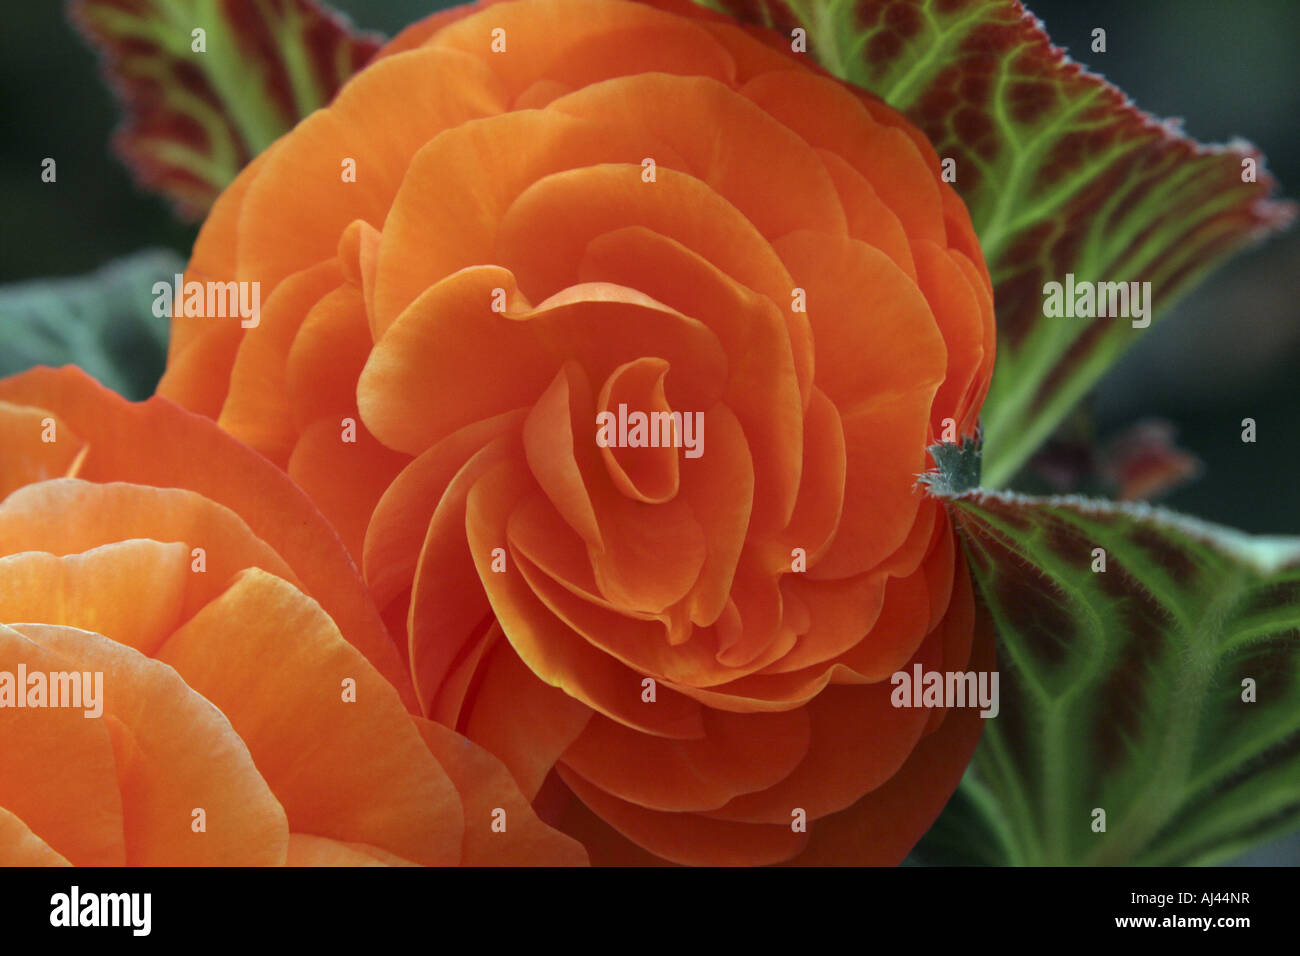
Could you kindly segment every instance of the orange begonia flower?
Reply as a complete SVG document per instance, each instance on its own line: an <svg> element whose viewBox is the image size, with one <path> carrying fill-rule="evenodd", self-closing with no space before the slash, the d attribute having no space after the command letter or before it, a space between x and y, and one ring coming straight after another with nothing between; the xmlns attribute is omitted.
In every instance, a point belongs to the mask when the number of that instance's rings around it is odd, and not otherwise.
<svg viewBox="0 0 1300 956"><path fill-rule="evenodd" d="M178 311L162 393L206 416L281 465L334 523L408 658L420 711L496 753L534 804L603 862L899 862L955 788L980 731L977 713L892 707L890 677L899 670L954 671L992 667L991 634L976 627L971 585L944 508L915 486L933 441L974 435L995 352L991 284L968 216L926 139L888 106L820 72L782 39L695 9L690 15L619 0L526 0L451 11L410 27L320 110L257 158L218 200L195 246L186 280L259 282L264 305L257 326ZM678 430L655 442L639 426L676 416Z"/></svg>
<svg viewBox="0 0 1300 956"><path fill-rule="evenodd" d="M0 865L314 865L583 863L587 855L575 841L541 823L501 762L454 731L412 713L402 698L411 685L354 566L324 518L281 472L208 421L159 398L134 406L71 369L40 369L1 381L0 540Z"/></svg>

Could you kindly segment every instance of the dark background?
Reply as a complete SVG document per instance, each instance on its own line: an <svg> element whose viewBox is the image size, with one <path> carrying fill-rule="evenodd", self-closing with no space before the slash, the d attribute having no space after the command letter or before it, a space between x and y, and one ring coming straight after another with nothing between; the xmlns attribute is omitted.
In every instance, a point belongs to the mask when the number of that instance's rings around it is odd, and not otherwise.
<svg viewBox="0 0 1300 956"><path fill-rule="evenodd" d="M1102 381L1092 401L1095 426L1102 439L1146 416L1164 417L1177 425L1180 444L1205 461L1204 475L1162 502L1181 511L1253 532L1300 534L1300 229L1295 229L1231 261L1175 306ZM175 222L164 201L139 191L107 145L119 113L97 73L95 57L63 19L63 5L55 0L4 0L4 31L0 35L0 111L6 128L0 147L0 209L4 213L0 282L88 272L127 252L163 246L187 255L197 228ZM1222 142L1239 135L1259 146L1287 196L1300 196L1300 0L1030 0L1056 44L1125 90L1142 109L1162 117L1183 117L1187 133L1204 142ZM333 0L357 25L391 35L407 23L450 3L426 0ZM1251 855L1249 862L1296 862L1300 857L1300 838ZM58 161L58 183L40 183L40 161L50 155ZM1256 444L1242 444L1240 421L1249 416L1259 423ZM1091 30L1099 26L1107 30L1107 53L1090 52Z"/></svg>

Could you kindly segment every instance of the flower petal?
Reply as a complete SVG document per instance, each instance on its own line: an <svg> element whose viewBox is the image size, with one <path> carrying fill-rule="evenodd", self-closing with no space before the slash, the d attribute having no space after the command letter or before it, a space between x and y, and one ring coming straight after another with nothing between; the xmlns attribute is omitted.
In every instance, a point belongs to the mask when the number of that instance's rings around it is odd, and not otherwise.
<svg viewBox="0 0 1300 956"><path fill-rule="evenodd" d="M454 787L420 741L396 693L339 632L317 603L285 582L254 568L238 575L227 591L180 628L158 651L158 659L174 666L190 686L223 709L287 814L292 831L369 844L420 864L449 864L458 860L461 837L461 809Z"/></svg>
<svg viewBox="0 0 1300 956"><path fill-rule="evenodd" d="M319 595L323 606L347 636L403 695L411 707L416 706L408 675L355 567L327 521L288 476L269 466L264 458L226 434L211 421L188 413L160 397L138 404L126 402L73 367L57 370L38 368L0 381L0 400L54 408L80 433L97 435L79 476L91 481L123 481L193 490L237 512L255 534L282 555L309 593Z"/></svg>
<svg viewBox="0 0 1300 956"><path fill-rule="evenodd" d="M252 762L248 749L223 714L168 666L96 634L67 627L25 624L13 628L33 642L71 661L72 669L103 673L104 723L112 734L128 866L221 865L279 865L284 859L289 834L284 811ZM204 810L206 830L196 830L194 810ZM83 792L67 790L68 795L84 800ZM92 799L103 799L103 791L93 792ZM69 757L59 749L60 765Z"/></svg>
<svg viewBox="0 0 1300 956"><path fill-rule="evenodd" d="M72 866L69 861L32 832L21 818L0 806L0 867Z"/></svg>
<svg viewBox="0 0 1300 956"><path fill-rule="evenodd" d="M667 813L646 809L611 796L560 764L556 771L574 793L598 816L629 839L670 861L690 865L732 866L759 865L781 862L796 856L807 842L807 834L792 831L791 825L772 826L715 820L693 813Z"/></svg>
<svg viewBox="0 0 1300 956"><path fill-rule="evenodd" d="M159 488L116 482L98 484L77 479L61 479L25 486L0 504L0 555L26 551L42 551L54 555L76 555L133 538L146 538L156 542L184 542L187 581L182 589L181 619L188 618L222 591L236 572L253 565L297 584L297 579L281 557L253 533L235 512L194 492L177 488ZM158 603L144 596L109 601L130 618L132 607L148 608ZM62 622L98 632L146 650L128 636L131 626L108 631L70 621ZM160 585L146 574L138 582L123 582L126 594ZM165 637L171 631L160 627L143 629ZM42 616L21 619L55 623L54 619ZM99 614L86 601L84 610ZM201 549L202 565L194 550Z"/></svg>
<svg viewBox="0 0 1300 956"><path fill-rule="evenodd" d="M56 853L76 865L123 865L127 858L122 799L112 741L104 720L86 719L83 710L72 708L29 709L6 706L0 713L0 806ZM78 669L75 661L43 647L16 630L0 624L0 669L15 677L21 663L31 672L66 672ZM14 687L15 692L26 695L27 687ZM7 839L0 838L0 849L9 845Z"/></svg>
<svg viewBox="0 0 1300 956"><path fill-rule="evenodd" d="M189 548L184 544L135 539L103 545L82 553L60 557L43 552L29 551L0 558L0 579L6 583L0 595L0 620L38 622L93 631L149 655L180 623L187 586L191 578Z"/></svg>
<svg viewBox="0 0 1300 956"><path fill-rule="evenodd" d="M578 739L564 753L562 765L588 783L619 798L655 811L694 811L716 809L742 794L769 789L796 768L808 752L810 733L809 719L803 710L769 714L735 715L706 709L704 718L705 734L701 739L688 741L648 738L602 716L595 716Z"/></svg>
<svg viewBox="0 0 1300 956"><path fill-rule="evenodd" d="M461 864L469 866L529 866L587 865L587 853L579 843L543 823L523 795L504 764L482 747L441 725L428 720L413 718L428 747L455 783L465 808L465 836ZM505 829L494 829L493 823L498 820Z"/></svg>
<svg viewBox="0 0 1300 956"><path fill-rule="evenodd" d="M75 474L84 456L86 443L54 414L44 409L0 401L0 446L6 450L0 462L0 501L17 489L31 483Z"/></svg>

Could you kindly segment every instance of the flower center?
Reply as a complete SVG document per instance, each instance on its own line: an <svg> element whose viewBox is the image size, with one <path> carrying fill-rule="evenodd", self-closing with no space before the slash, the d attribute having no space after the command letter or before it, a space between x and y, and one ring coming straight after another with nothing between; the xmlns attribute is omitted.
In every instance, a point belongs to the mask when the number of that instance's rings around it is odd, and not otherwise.
<svg viewBox="0 0 1300 956"><path fill-rule="evenodd" d="M669 502L679 489L679 454L697 457L703 452L702 412L675 411L669 405L663 384L670 365L661 358L643 357L617 367L604 383L598 400L595 439L611 481L627 497L650 504Z"/></svg>

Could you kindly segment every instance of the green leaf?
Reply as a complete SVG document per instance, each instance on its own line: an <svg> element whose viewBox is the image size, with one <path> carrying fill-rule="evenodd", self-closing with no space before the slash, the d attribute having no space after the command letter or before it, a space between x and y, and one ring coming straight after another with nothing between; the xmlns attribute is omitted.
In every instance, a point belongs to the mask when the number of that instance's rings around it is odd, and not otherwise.
<svg viewBox="0 0 1300 956"><path fill-rule="evenodd" d="M976 580L999 635L1000 713L990 720L959 794L921 849L920 857L998 864L1195 864L1221 861L1300 825L1300 538L1257 538L1152 508L1070 498L1033 499L976 490L948 499ZM1095 809L1105 810L1105 832L1093 831ZM1253 682L1255 702L1243 701L1247 679Z"/></svg>
<svg viewBox="0 0 1300 956"><path fill-rule="evenodd" d="M941 442L930 446L928 450L936 468L918 476L919 482L927 486L934 494L944 497L953 496L978 487L980 483L982 448L982 442L978 436L974 441L961 436L957 443Z"/></svg>
<svg viewBox="0 0 1300 956"><path fill-rule="evenodd" d="M145 188L167 195L183 218L199 219L224 187L253 158L301 118L328 103L343 82L371 58L382 38L356 33L340 15L312 0L75 0L69 0L70 17L100 54L105 76L122 103L127 117L115 136L115 146ZM195 33L202 30L202 51Z"/></svg>
<svg viewBox="0 0 1300 956"><path fill-rule="evenodd" d="M158 281L172 282L174 275L184 272L184 260L168 250L148 250L123 258L86 277L29 281L0 288L0 378L39 365L76 364L111 389L135 401L150 396L165 365L168 320L153 315L153 284Z"/></svg>
<svg viewBox="0 0 1300 956"><path fill-rule="evenodd" d="M703 5L788 34L796 26L807 29L808 52L833 73L874 93L904 113L926 133L941 157L956 159L956 188L969 208L995 287L999 337L997 366L984 409L984 484L1002 487L1142 330L1121 319L1044 318L1044 283L1065 280L1067 273L1091 282L1150 282L1156 319L1207 272L1244 246L1290 223L1296 207L1269 200L1275 185L1255 148L1240 140L1225 146L1204 146L1181 134L1176 124L1143 114L1115 87L1084 69L1051 44L1039 21L1015 0L918 0L914 3L849 0L696 0ZM1242 182L1245 159L1256 162L1257 182Z"/></svg>

